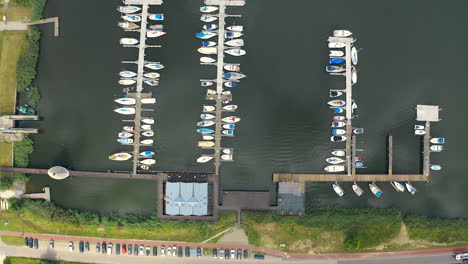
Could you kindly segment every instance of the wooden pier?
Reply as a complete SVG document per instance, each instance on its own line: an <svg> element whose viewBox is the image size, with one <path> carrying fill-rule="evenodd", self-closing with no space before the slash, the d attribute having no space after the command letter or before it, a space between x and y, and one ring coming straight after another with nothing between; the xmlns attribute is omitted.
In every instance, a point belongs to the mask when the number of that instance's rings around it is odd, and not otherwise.
<svg viewBox="0 0 468 264"><path fill-rule="evenodd" d="M351 176L344 174L301 174L279 173L273 173L273 181L276 182L379 182L400 181L407 182L405 181L425 182L429 182L431 177L421 174L356 174Z"/></svg>
<svg viewBox="0 0 468 264"><path fill-rule="evenodd" d="M28 23L28 26L35 25L50 23L54 23L54 36L57 37L59 36L59 17L51 17L53 18L49 18L36 21Z"/></svg>
<svg viewBox="0 0 468 264"><path fill-rule="evenodd" d="M57 37L59 36L59 17L53 17L32 22L22 21L8 21L0 23L0 31L12 31L23 30L27 30L29 26L30 26L49 23L54 23L54 36Z"/></svg>

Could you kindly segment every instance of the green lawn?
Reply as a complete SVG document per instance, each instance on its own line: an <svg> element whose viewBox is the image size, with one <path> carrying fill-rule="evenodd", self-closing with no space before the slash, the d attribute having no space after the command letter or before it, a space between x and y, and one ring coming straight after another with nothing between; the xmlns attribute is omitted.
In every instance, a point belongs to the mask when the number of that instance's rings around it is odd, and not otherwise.
<svg viewBox="0 0 468 264"><path fill-rule="evenodd" d="M37 259L27 258L19 257L7 257L4 262L4 264L79 264L83 262L76 262L58 261L49 260Z"/></svg>
<svg viewBox="0 0 468 264"><path fill-rule="evenodd" d="M20 246L24 245L24 239L23 237L13 236L1 236L1 240L5 243L9 245Z"/></svg>

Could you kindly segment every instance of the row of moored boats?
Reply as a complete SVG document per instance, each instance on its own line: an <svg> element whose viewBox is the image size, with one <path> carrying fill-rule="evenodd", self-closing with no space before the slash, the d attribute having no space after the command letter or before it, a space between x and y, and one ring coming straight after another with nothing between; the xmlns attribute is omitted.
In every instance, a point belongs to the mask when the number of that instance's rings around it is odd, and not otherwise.
<svg viewBox="0 0 468 264"><path fill-rule="evenodd" d="M441 137L433 137L429 139L430 147L429 145L429 150L432 152L441 152L443 149L443 145L445 142L445 138ZM426 131L424 125L415 125L414 128L414 134L420 136L426 135ZM430 166L429 166L431 170L441 170L442 166L438 164L430 164Z"/></svg>
<svg viewBox="0 0 468 264"><path fill-rule="evenodd" d="M397 181L391 181L390 183L394 189L398 192L405 192L405 188L411 195L414 195L417 191L415 187L409 182L407 182L403 184ZM368 184L369 189L373 195L377 197L381 196L383 192L381 188L379 188L375 182L371 182L373 183ZM332 187L336 194L341 197L345 194L344 189L336 182L332 184ZM355 182L354 182L352 186L353 191L354 191L357 196L361 196L364 192L362 188Z"/></svg>

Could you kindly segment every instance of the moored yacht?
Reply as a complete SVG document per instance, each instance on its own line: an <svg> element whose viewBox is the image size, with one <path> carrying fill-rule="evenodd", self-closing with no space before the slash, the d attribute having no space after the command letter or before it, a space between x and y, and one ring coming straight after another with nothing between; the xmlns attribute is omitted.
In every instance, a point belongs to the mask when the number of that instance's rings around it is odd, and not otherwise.
<svg viewBox="0 0 468 264"><path fill-rule="evenodd" d="M326 72L333 73L340 73L345 71L346 69L342 67L330 65L328 66L326 66Z"/></svg>
<svg viewBox="0 0 468 264"><path fill-rule="evenodd" d="M197 126L204 127L208 127L213 125L216 123L213 121L200 121L202 122L198 122L197 125Z"/></svg>
<svg viewBox="0 0 468 264"><path fill-rule="evenodd" d="M344 56L344 52L343 51L335 50L330 50L329 57L342 57Z"/></svg>
<svg viewBox="0 0 468 264"><path fill-rule="evenodd" d="M334 30L333 32L333 36L336 37L348 37L352 35L352 32L348 30Z"/></svg>
<svg viewBox="0 0 468 264"><path fill-rule="evenodd" d="M247 76L241 73L235 72L228 72L223 74L223 78L229 80L238 80L246 77Z"/></svg>
<svg viewBox="0 0 468 264"><path fill-rule="evenodd" d="M147 78L154 79L159 78L160 76L160 74L156 72L146 72L148 73L144 73L143 76Z"/></svg>
<svg viewBox="0 0 468 264"><path fill-rule="evenodd" d="M233 56L242 56L246 54L246 51L242 49L229 49L225 50L225 53Z"/></svg>
<svg viewBox="0 0 468 264"><path fill-rule="evenodd" d="M332 100L328 102L329 105L333 107L342 107L346 105L346 102L343 100Z"/></svg>
<svg viewBox="0 0 468 264"><path fill-rule="evenodd" d="M136 80L130 79L120 79L118 83L121 85L131 85L136 83Z"/></svg>
<svg viewBox="0 0 468 264"><path fill-rule="evenodd" d="M209 13L217 11L219 8L215 6L204 6L200 7L200 12L205 13Z"/></svg>
<svg viewBox="0 0 468 264"><path fill-rule="evenodd" d="M235 123L240 121L240 118L236 116L231 116L223 118L222 117L222 121L228 123Z"/></svg>
<svg viewBox="0 0 468 264"><path fill-rule="evenodd" d="M416 188L415 188L408 182L406 182L405 185L408 192L412 195L414 195L416 192L417 191Z"/></svg>
<svg viewBox="0 0 468 264"><path fill-rule="evenodd" d="M139 163L147 165L152 165L156 163L157 162L153 159L142 159L144 160L139 160Z"/></svg>
<svg viewBox="0 0 468 264"><path fill-rule="evenodd" d="M195 37L202 39L208 39L213 37L217 35L217 33L211 32L199 32L201 33L196 33Z"/></svg>
<svg viewBox="0 0 468 264"><path fill-rule="evenodd" d="M151 151L143 151L145 152L141 152L140 155L140 156L145 157L150 157L154 155L155 153Z"/></svg>
<svg viewBox="0 0 468 264"><path fill-rule="evenodd" d="M216 42L212 41L202 41L202 46L205 47L214 47L218 44Z"/></svg>
<svg viewBox="0 0 468 264"><path fill-rule="evenodd" d="M164 14L154 14L147 17L151 20L157 21L161 21L164 20L165 16L164 18Z"/></svg>
<svg viewBox="0 0 468 264"><path fill-rule="evenodd" d="M344 93L340 91L329 91L329 96L332 97L338 97L342 95Z"/></svg>
<svg viewBox="0 0 468 264"><path fill-rule="evenodd" d="M380 197L382 193L382 191L374 182L370 184L369 183L369 188L373 194L377 197Z"/></svg>
<svg viewBox="0 0 468 264"><path fill-rule="evenodd" d="M132 30L140 28L138 27L140 26L134 23L128 22L118 22L118 26L126 30Z"/></svg>
<svg viewBox="0 0 468 264"><path fill-rule="evenodd" d="M122 16L121 18L129 22L140 22L142 18L140 17L142 16L134 15L124 15L126 16Z"/></svg>
<svg viewBox="0 0 468 264"><path fill-rule="evenodd" d="M431 170L437 171L442 169L443 168L439 165L435 164L431 164L430 167Z"/></svg>
<svg viewBox="0 0 468 264"><path fill-rule="evenodd" d="M154 124L155 122L153 118L144 118L140 121L146 124Z"/></svg>
<svg viewBox="0 0 468 264"><path fill-rule="evenodd" d="M216 60L210 57L201 57L200 60L201 63L212 63L216 62Z"/></svg>
<svg viewBox="0 0 468 264"><path fill-rule="evenodd" d="M125 45L134 45L139 43L139 40L138 40L134 38L121 38L120 40L120 44Z"/></svg>
<svg viewBox="0 0 468 264"><path fill-rule="evenodd" d="M326 162L332 164L340 164L345 162L345 160L341 158L335 157L330 157L326 159Z"/></svg>
<svg viewBox="0 0 468 264"><path fill-rule="evenodd" d="M357 65L358 63L358 53L355 47L352 47L351 52L351 60L353 65Z"/></svg>
<svg viewBox="0 0 468 264"><path fill-rule="evenodd" d="M345 154L346 154L344 150L335 150L331 152L331 154L339 157L345 156Z"/></svg>
<svg viewBox="0 0 468 264"><path fill-rule="evenodd" d="M206 15L202 15L200 19L201 21L209 23L217 20L219 18L216 16Z"/></svg>
<svg viewBox="0 0 468 264"><path fill-rule="evenodd" d="M155 104L156 102L156 98L143 98L142 100L141 98L141 103L144 104Z"/></svg>
<svg viewBox="0 0 468 264"><path fill-rule="evenodd" d="M119 12L128 14L133 13L134 13L141 10L141 8L140 7L128 5L129 6L119 6L117 9Z"/></svg>
<svg viewBox="0 0 468 264"><path fill-rule="evenodd" d="M213 159L215 157L211 156L202 156L198 158L197 161L199 163L205 163Z"/></svg>
<svg viewBox="0 0 468 264"><path fill-rule="evenodd" d="M222 67L226 70L231 71L240 71L240 65L236 64L226 64Z"/></svg>
<svg viewBox="0 0 468 264"><path fill-rule="evenodd" d="M144 80L143 82L148 85L153 86L158 86L159 84L159 80Z"/></svg>
<svg viewBox="0 0 468 264"><path fill-rule="evenodd" d="M133 156L131 154L124 152L119 152L121 153L116 153L109 156L110 161L111 160L120 161L124 161L129 159Z"/></svg>
<svg viewBox="0 0 468 264"><path fill-rule="evenodd" d="M244 46L244 40L242 39L233 39L228 41L227 42L226 40L225 45L233 47L240 47Z"/></svg>
<svg viewBox="0 0 468 264"><path fill-rule="evenodd" d="M343 127L347 124L345 122L341 121L334 121L331 123L331 127L338 128Z"/></svg>
<svg viewBox="0 0 468 264"><path fill-rule="evenodd" d="M118 132L118 137L121 138L129 138L133 136L133 134L128 132L120 132L119 134Z"/></svg>
<svg viewBox="0 0 468 264"><path fill-rule="evenodd" d="M147 139L140 141L140 144L143 145L149 145L153 144L154 140L150 139Z"/></svg>
<svg viewBox="0 0 468 264"><path fill-rule="evenodd" d="M115 112L120 114L127 115L135 114L135 108L131 107L122 107L124 108L120 108L114 109Z"/></svg>
<svg viewBox="0 0 468 264"><path fill-rule="evenodd" d="M144 65L146 67L150 69L157 70L163 69L165 67L162 64L158 63L148 63Z"/></svg>
<svg viewBox="0 0 468 264"><path fill-rule="evenodd" d="M210 119L214 119L215 117L215 115L209 114L202 114L201 113L200 118L208 120Z"/></svg>
<svg viewBox="0 0 468 264"><path fill-rule="evenodd" d="M340 64L345 62L345 60L341 58L330 58L329 61L330 64Z"/></svg>
<svg viewBox="0 0 468 264"><path fill-rule="evenodd" d="M234 130L224 130L223 129L222 134L230 136L234 135Z"/></svg>
<svg viewBox="0 0 468 264"><path fill-rule="evenodd" d="M124 105L134 105L136 102L137 101L133 98L121 98L114 100L114 102Z"/></svg>
<svg viewBox="0 0 468 264"><path fill-rule="evenodd" d="M329 48L342 48L346 46L346 44L342 42L329 42L328 45Z"/></svg>
<svg viewBox="0 0 468 264"><path fill-rule="evenodd" d="M224 84L225 86L230 88L237 87L238 83L234 81L229 81L231 82L224 82Z"/></svg>
<svg viewBox="0 0 468 264"><path fill-rule="evenodd" d="M324 170L327 172L343 172L345 170L345 166L341 165L329 165L325 167L324 166Z"/></svg>
<svg viewBox="0 0 468 264"><path fill-rule="evenodd" d="M119 75L124 78L131 78L137 76L137 73L136 73L132 71L122 71L118 73L120 74Z"/></svg>
<svg viewBox="0 0 468 264"><path fill-rule="evenodd" d="M150 137L154 136L154 132L152 131L145 131L141 133L141 135L146 137Z"/></svg>
<svg viewBox="0 0 468 264"><path fill-rule="evenodd" d="M225 110L232 111L237 109L239 107L236 105L225 105L227 106L223 106L223 110Z"/></svg>
<svg viewBox="0 0 468 264"><path fill-rule="evenodd" d="M225 33L224 37L227 39L239 38L240 37L244 34L243 33L234 31L230 32L229 31Z"/></svg>
<svg viewBox="0 0 468 264"><path fill-rule="evenodd" d="M157 30L150 30L146 32L146 36L149 38L155 38L166 35L167 33L163 31Z"/></svg>
<svg viewBox="0 0 468 264"><path fill-rule="evenodd" d="M436 144L444 144L445 142L445 138L435 137L436 138L431 138L430 141L431 143Z"/></svg>
<svg viewBox="0 0 468 264"><path fill-rule="evenodd" d="M198 52L202 54L209 55L213 55L217 54L217 50L219 50L215 47L200 47L199 49L198 47Z"/></svg>
<svg viewBox="0 0 468 264"><path fill-rule="evenodd" d="M219 25L217 24L206 24L201 27L205 30L215 30L219 28Z"/></svg>
<svg viewBox="0 0 468 264"><path fill-rule="evenodd" d="M243 26L239 25L234 25L236 26L229 26L225 28L230 31L235 31L242 32L243 30Z"/></svg>
<svg viewBox="0 0 468 264"><path fill-rule="evenodd" d="M133 139L127 138L119 138L118 140L117 138L117 142L121 143L122 144L131 144L135 141Z"/></svg>
<svg viewBox="0 0 468 264"><path fill-rule="evenodd" d="M206 112L211 112L215 111L216 107L215 109L215 106L208 105L204 105L203 107L203 111Z"/></svg>
<svg viewBox="0 0 468 264"><path fill-rule="evenodd" d="M202 129L197 129L197 132L203 134L213 134L215 131L211 129L205 128L200 128Z"/></svg>
<svg viewBox="0 0 468 264"><path fill-rule="evenodd" d="M346 136L331 136L330 140L333 142L341 142L346 141Z"/></svg>
<svg viewBox="0 0 468 264"><path fill-rule="evenodd" d="M332 129L332 135L344 135L346 134L346 130L342 129Z"/></svg>
<svg viewBox="0 0 468 264"><path fill-rule="evenodd" d="M403 192L405 191L405 187L400 183L397 181L392 181L391 184L394 188L396 190L399 192Z"/></svg>
<svg viewBox="0 0 468 264"><path fill-rule="evenodd" d="M210 148L215 146L215 143L212 141L198 141L197 146L199 147L206 148Z"/></svg>
<svg viewBox="0 0 468 264"><path fill-rule="evenodd" d="M341 197L342 196L344 195L344 192L340 185L336 182L332 184L332 187L336 194Z"/></svg>
<svg viewBox="0 0 468 264"><path fill-rule="evenodd" d="M361 196L364 192L360 186L355 182L354 182L352 186L353 191L355 192L357 196Z"/></svg>

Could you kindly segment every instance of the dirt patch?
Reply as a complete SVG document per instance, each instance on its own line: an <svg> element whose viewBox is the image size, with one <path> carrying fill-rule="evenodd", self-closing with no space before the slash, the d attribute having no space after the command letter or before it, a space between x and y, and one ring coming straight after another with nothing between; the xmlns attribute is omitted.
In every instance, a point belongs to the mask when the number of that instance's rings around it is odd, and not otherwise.
<svg viewBox="0 0 468 264"><path fill-rule="evenodd" d="M227 244L241 244L248 245L248 238L246 233L243 229L239 228L234 228L232 231L225 234L218 240L218 243Z"/></svg>

